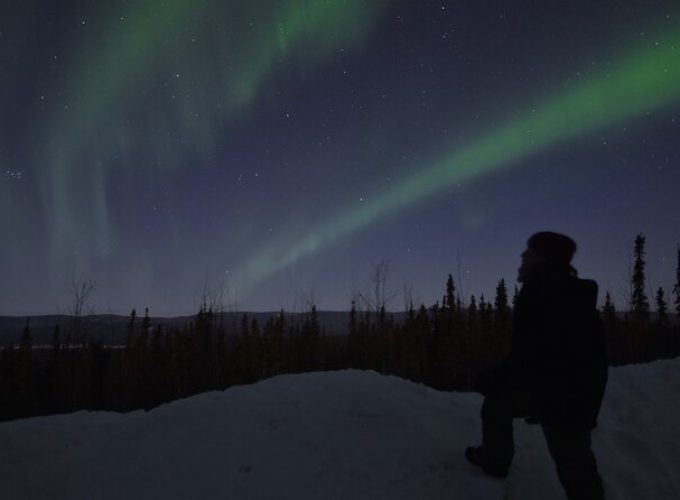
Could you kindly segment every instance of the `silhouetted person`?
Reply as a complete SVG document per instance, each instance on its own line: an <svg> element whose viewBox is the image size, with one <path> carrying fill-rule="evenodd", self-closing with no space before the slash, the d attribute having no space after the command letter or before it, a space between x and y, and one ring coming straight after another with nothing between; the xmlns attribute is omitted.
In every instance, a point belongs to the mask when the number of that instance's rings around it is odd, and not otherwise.
<svg viewBox="0 0 680 500"><path fill-rule="evenodd" d="M591 448L591 431L595 427L607 380L607 366L603 332L597 309L597 284L591 280L580 280L570 263L576 248L574 241L563 235L550 232L539 232L529 238L517 281L523 283L514 308L511 354L501 368L480 387L485 396L481 412L482 424L482 446L467 448L465 455L470 462L481 467L487 474L497 477L506 477L514 455L513 418L526 416L528 423L540 423L560 481L570 499L604 499L604 489Z"/></svg>

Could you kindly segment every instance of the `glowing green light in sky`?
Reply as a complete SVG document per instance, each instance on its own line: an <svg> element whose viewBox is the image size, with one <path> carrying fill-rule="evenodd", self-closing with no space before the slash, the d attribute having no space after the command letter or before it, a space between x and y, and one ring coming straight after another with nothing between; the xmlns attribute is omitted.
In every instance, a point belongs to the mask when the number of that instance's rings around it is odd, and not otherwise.
<svg viewBox="0 0 680 500"><path fill-rule="evenodd" d="M37 146L35 162L45 170L41 178L42 209L47 216L53 258L58 261L67 255L75 256L78 261L86 261L90 254L106 255L112 246L106 185L109 171L114 168L167 170L192 165L196 156L209 156L217 145L225 124L244 113L264 87L278 64L287 59L302 67L314 65L339 47L353 48L359 45L369 32L383 2L355 0L278 0L267 2L237 2L178 0L133 2L125 16L110 16L115 22L99 32L88 32L77 44L78 54L68 54L68 76L50 113L34 142Z"/></svg>
<svg viewBox="0 0 680 500"><path fill-rule="evenodd" d="M642 49L621 60L606 73L590 77L534 107L532 112L510 121L436 163L397 183L390 189L363 203L361 207L344 210L290 245L274 244L264 249L243 267L237 285L242 289L253 287L267 277L306 256L384 217L429 198L457 183L509 167L531 154L562 142L671 103L680 99L680 32L675 32L669 42Z"/></svg>

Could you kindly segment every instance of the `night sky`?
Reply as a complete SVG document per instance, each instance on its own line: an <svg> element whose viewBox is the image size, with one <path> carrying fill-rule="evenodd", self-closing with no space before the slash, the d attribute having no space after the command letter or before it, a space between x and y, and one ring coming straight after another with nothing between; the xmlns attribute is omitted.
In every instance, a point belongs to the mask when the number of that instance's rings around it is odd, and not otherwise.
<svg viewBox="0 0 680 500"><path fill-rule="evenodd" d="M89 307L96 313L125 313L148 306L154 316L196 312L203 290L224 289L224 307L245 310L298 310L313 301L322 309L348 309L353 296L366 292L372 268L382 260L389 262L389 287L396 295L389 308L403 309L403 288L410 288L416 303L440 301L448 272L453 274L465 300L470 294L492 296L497 280L504 277L513 288L522 249L529 234L545 229L567 233L580 245L573 263L581 276L594 278L625 307L633 238L642 231L647 238L649 295L660 286L672 289L680 231L680 6L677 1L481 1L277 0L207 1L183 0L93 1L27 0L0 5L0 315L68 312L73 280L97 282Z"/></svg>

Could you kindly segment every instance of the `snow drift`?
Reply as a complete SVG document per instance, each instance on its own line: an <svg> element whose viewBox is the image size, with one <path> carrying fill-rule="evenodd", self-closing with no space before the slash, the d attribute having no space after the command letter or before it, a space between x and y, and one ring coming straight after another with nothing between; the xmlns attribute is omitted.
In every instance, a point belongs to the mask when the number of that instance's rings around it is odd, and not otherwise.
<svg viewBox="0 0 680 500"><path fill-rule="evenodd" d="M281 376L249 386L234 387L222 392L211 392L161 406L153 411L124 414L97 412L34 418L0 424L0 478L3 499L227 498L232 499L529 499L564 498L539 427L515 421L517 452L508 480L487 478L463 459L464 447L480 442L480 395L440 392L394 377L353 370L344 371ZM594 448L610 499L680 499L680 412L680 359L612 369L598 429L593 434Z"/></svg>

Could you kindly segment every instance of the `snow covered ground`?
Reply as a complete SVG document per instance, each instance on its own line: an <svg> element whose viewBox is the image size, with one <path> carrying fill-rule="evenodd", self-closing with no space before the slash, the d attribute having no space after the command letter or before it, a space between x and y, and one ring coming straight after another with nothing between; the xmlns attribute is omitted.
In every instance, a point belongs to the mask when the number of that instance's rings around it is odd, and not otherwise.
<svg viewBox="0 0 680 500"><path fill-rule="evenodd" d="M204 394L165 405L152 411L121 414L94 412L36 418L0 424L0 494L3 499L192 499L215 498L244 499L559 499L564 498L539 427L516 420L517 454L508 480L502 481L486 477L463 460L463 448L479 442L481 397L473 394L443 393L393 377L352 370L276 377L253 385ZM680 499L680 360L612 369L599 427L593 435L594 446L610 499Z"/></svg>

